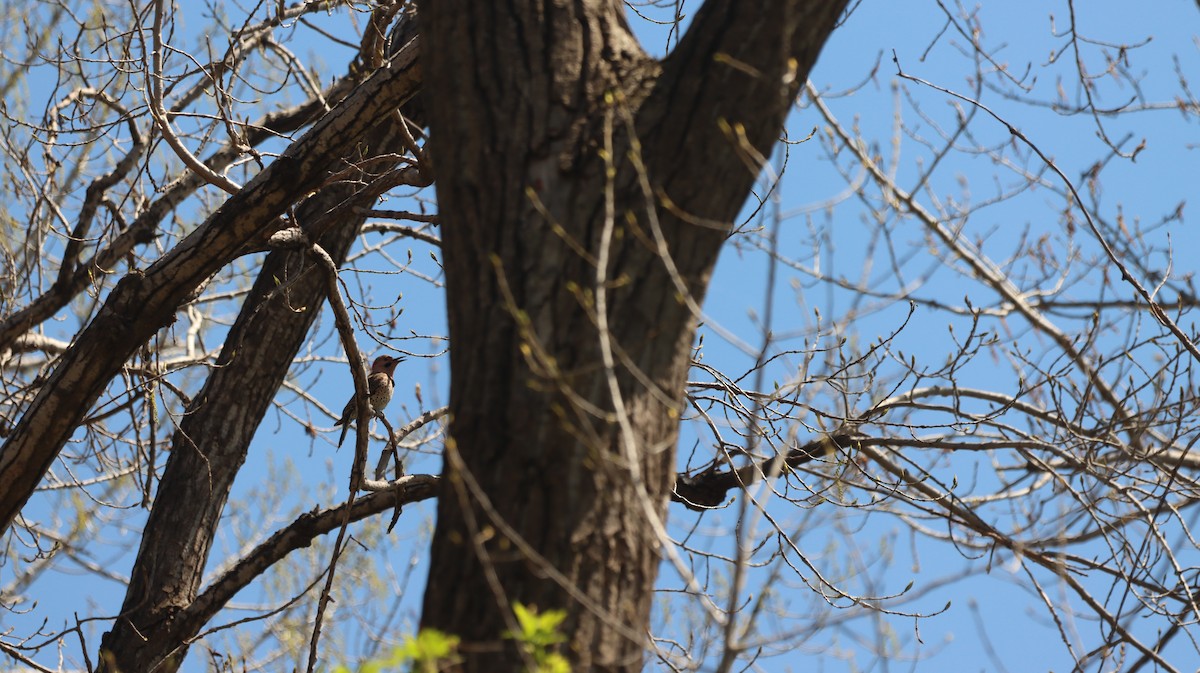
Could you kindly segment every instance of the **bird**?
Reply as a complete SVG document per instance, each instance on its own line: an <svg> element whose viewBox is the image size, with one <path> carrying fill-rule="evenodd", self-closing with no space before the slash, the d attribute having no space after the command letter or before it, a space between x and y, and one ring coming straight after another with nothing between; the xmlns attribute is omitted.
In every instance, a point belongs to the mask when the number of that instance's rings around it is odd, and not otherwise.
<svg viewBox="0 0 1200 673"><path fill-rule="evenodd" d="M391 400L394 388L393 373L396 367L404 359L382 354L373 361L368 378L368 400L372 416L378 416ZM357 395L352 395L346 404L339 420L335 423L334 427L342 426L342 431L338 444L338 448L342 446L350 425L357 417Z"/></svg>

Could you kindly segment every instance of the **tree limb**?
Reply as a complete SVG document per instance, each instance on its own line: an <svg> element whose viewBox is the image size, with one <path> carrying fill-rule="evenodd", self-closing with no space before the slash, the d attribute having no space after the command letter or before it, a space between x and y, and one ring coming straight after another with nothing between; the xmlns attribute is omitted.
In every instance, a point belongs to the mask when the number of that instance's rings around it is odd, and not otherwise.
<svg viewBox="0 0 1200 673"><path fill-rule="evenodd" d="M415 43L405 48L313 127L208 218L206 222L146 271L133 271L120 281L89 326L80 334L74 347L67 352L0 452L0 479L9 486L0 496L0 532L7 529L82 418L130 354L158 330L170 323L178 306L221 267L238 256L248 243L264 233L290 206L321 186L330 167L338 165L366 131L415 94L421 81Z"/></svg>
<svg viewBox="0 0 1200 673"><path fill-rule="evenodd" d="M702 511L719 507L723 504L730 490L746 487L769 475L778 474L780 470L778 458L769 458L753 462L740 468L716 472L716 466L694 475L682 473L677 476L671 499L694 511ZM818 438L790 450L783 458L783 463L790 468L795 468L817 459L835 455L840 449L844 449L864 440L863 436L851 429L841 429L835 432Z"/></svg>

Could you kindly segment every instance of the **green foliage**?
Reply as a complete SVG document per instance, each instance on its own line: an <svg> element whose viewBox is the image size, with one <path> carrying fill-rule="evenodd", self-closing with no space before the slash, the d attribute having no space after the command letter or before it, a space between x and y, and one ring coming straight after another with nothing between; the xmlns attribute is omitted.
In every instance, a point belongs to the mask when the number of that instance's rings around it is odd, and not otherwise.
<svg viewBox="0 0 1200 673"><path fill-rule="evenodd" d="M418 633L416 637L407 637L403 645L394 649L389 657L368 662L361 667L357 673L383 673L387 671L397 671L405 665L410 665L409 669L415 673L437 673L442 667L456 663L456 650L460 641L458 637L446 634L435 629L425 629ZM338 666L333 673L353 673L350 669L344 666Z"/></svg>
<svg viewBox="0 0 1200 673"><path fill-rule="evenodd" d="M403 646L397 649L397 654L400 658L398 663L413 662L412 670L422 673L435 673L442 663L452 663L456 658L455 652L460 641L459 637L443 633L435 629L424 629L414 638L407 638Z"/></svg>
<svg viewBox="0 0 1200 673"><path fill-rule="evenodd" d="M457 663L456 651L460 642L459 638L434 629L424 629L414 637L407 637L402 645L394 649L388 657L367 662L356 672L345 666L337 666L332 673L383 673L400 670L404 667L415 673L436 673L445 666ZM519 603L514 603L513 610L519 626L519 632L505 632L505 637L514 640L536 665L529 673L571 673L570 664L564 656L552 650L555 646L566 641L566 636L558 629L567 616L563 610L549 610L541 614L534 608L527 608Z"/></svg>
<svg viewBox="0 0 1200 673"><path fill-rule="evenodd" d="M554 646L565 641L567 637L559 631L559 627L566 617L566 612L561 610L549 610L540 614L533 608L527 608L518 602L512 606L520 628L520 633L509 632L504 635L509 638L515 640L533 660L537 667L534 673L570 673L570 666L566 658L551 650Z"/></svg>

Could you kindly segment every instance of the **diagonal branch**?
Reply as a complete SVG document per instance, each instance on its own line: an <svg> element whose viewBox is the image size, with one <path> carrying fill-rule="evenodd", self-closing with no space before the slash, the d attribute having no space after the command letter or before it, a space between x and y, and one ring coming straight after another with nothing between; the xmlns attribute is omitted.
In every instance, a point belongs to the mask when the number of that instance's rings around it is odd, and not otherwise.
<svg viewBox="0 0 1200 673"><path fill-rule="evenodd" d="M0 451L0 479L9 486L0 495L0 531L7 529L84 415L128 357L157 330L170 323L178 306L225 264L236 258L249 243L266 231L291 206L322 185L330 166L335 166L350 153L363 134L414 95L421 80L416 45L411 43L292 145L282 155L225 202L206 222L146 271L133 271L118 283L95 318L64 357Z"/></svg>
<svg viewBox="0 0 1200 673"><path fill-rule="evenodd" d="M665 210L690 220L689 227L708 223L723 242L723 232L742 205L751 186L781 134L786 116L845 6L846 1L784 0L748 3L737 0L707 0L673 53L663 63L663 71L637 119L637 133L644 145L645 166Z"/></svg>
<svg viewBox="0 0 1200 673"><path fill-rule="evenodd" d="M893 51L893 61L897 68L897 76L929 87L965 102L982 110L1005 127L1008 132L1035 153L1042 162L1063 182L1093 235L1101 246L1108 258L1120 272L1122 280L1131 285L1146 304L1154 318L1173 334L1184 348L1200 362L1200 348L1192 340L1167 314L1149 291L1140 282L1116 253L1096 224L1074 184L1048 156L1022 132L981 102L904 72L900 66L898 58ZM1107 141L1101 129L1101 136ZM1084 91L1090 91L1088 87L1084 87Z"/></svg>
<svg viewBox="0 0 1200 673"><path fill-rule="evenodd" d="M181 615L181 625L177 635L182 643L193 637L240 591L269 568L295 550L310 546L315 538L341 528L344 523L356 522L404 504L415 503L438 496L441 486L440 478L432 475L409 475L389 483L387 490L376 491L361 497L353 498L351 502L317 512L306 513L259 545L227 571L211 583Z"/></svg>
<svg viewBox="0 0 1200 673"><path fill-rule="evenodd" d="M681 474L677 476L671 499L694 511L703 511L721 506L730 490L745 488L771 474L778 474L780 458L787 467L795 468L821 458L834 455L837 451L858 444L866 439L853 429L844 428L832 433L819 437L780 456L753 462L739 468L721 471L711 468L694 475Z"/></svg>
<svg viewBox="0 0 1200 673"><path fill-rule="evenodd" d="M206 183L197 173L187 171L164 187L161 195L147 207L103 249L95 253L92 258L80 264L64 264L63 268L71 273L61 272L48 290L21 309L0 320L0 351L12 345L16 338L38 324L48 319L94 282L97 274L109 271L137 246L147 244L157 236L159 224L164 217ZM295 130L312 121L321 111L320 99L311 99L297 106L265 115L246 133L245 140L250 147L255 147L267 140ZM92 194L102 195L106 193L108 176L103 176L88 187L87 196L79 214L77 227L81 230L90 224ZM241 149L228 145L212 154L204 163L209 170L218 171L230 165L241 153ZM323 100L341 100L351 91L351 78L342 77L323 93Z"/></svg>

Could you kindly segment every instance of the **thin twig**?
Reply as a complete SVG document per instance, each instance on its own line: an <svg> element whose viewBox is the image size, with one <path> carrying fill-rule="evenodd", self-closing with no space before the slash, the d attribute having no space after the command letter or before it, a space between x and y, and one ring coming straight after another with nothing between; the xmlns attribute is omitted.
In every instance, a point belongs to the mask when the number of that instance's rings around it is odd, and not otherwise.
<svg viewBox="0 0 1200 673"><path fill-rule="evenodd" d="M897 68L897 76L924 85L963 101L982 110L1005 127L1010 134L1018 139L1035 153L1047 167L1061 179L1072 196L1091 231L1104 250L1107 256L1120 271L1122 279L1131 285L1147 304L1156 320L1170 331L1196 360L1200 362L1200 349L1191 339L1166 313L1118 257L1098 228L1071 180L1033 143L1022 132L979 101L906 73L902 70L896 54L893 49L893 61Z"/></svg>

